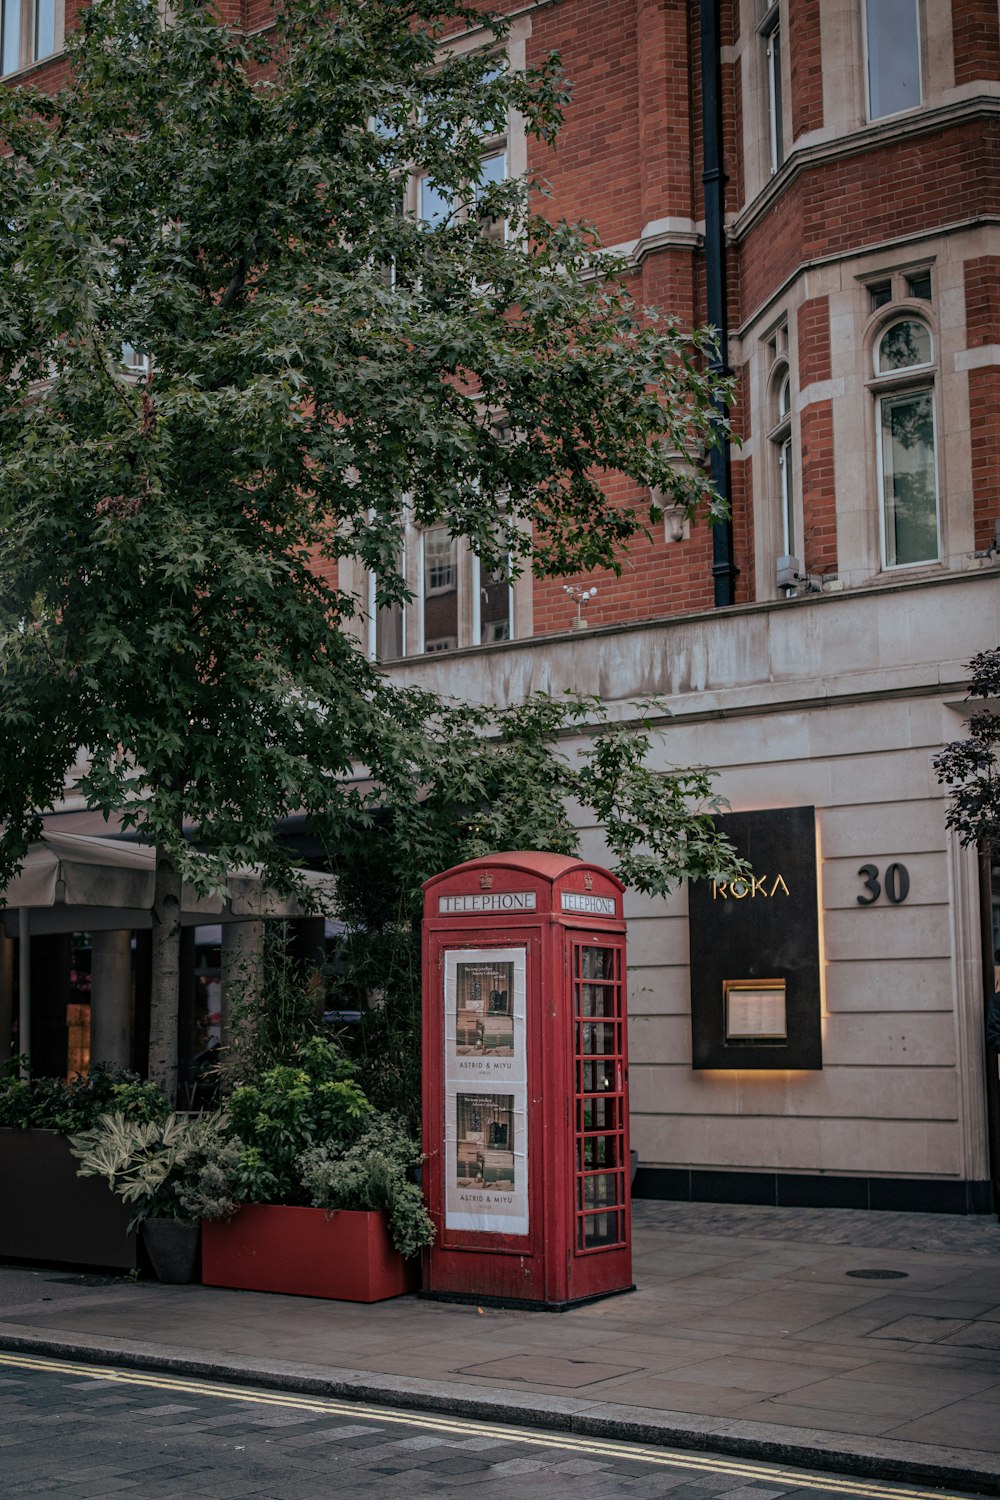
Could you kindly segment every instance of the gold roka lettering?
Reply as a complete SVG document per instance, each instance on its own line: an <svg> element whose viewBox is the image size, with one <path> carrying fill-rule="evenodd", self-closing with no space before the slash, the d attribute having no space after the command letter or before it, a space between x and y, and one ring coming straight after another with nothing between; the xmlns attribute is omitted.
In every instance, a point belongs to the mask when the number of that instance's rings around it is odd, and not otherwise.
<svg viewBox="0 0 1000 1500"><path fill-rule="evenodd" d="M786 896L790 895L790 890L782 875L778 873L768 889L769 876L751 876L751 883L740 880L729 882L712 881L712 899L727 899L741 900L749 896L752 900L759 896L766 899L772 898L781 890Z"/></svg>

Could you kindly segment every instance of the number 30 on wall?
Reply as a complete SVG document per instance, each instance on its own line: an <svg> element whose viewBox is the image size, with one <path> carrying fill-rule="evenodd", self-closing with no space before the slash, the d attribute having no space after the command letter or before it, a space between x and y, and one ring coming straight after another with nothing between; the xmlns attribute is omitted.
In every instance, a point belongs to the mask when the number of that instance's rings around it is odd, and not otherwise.
<svg viewBox="0 0 1000 1500"><path fill-rule="evenodd" d="M889 864L885 872L884 888L886 897L891 904L900 904L906 900L910 887L910 877L906 866L897 862ZM879 879L879 868L873 864L863 864L858 871L858 876L863 879L867 894L856 896L857 903L866 907L876 902L882 893L883 887Z"/></svg>

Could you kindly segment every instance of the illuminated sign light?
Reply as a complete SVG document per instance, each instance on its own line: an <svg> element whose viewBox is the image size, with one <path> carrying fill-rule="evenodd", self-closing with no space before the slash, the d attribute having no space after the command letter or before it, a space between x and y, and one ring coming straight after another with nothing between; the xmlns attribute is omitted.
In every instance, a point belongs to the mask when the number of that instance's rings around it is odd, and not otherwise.
<svg viewBox="0 0 1000 1500"><path fill-rule="evenodd" d="M474 914L486 912L531 911L536 909L537 900L536 893L531 891L507 892L500 891L477 894L446 896L440 897L438 902L439 914Z"/></svg>
<svg viewBox="0 0 1000 1500"><path fill-rule="evenodd" d="M786 987L784 980L758 981L727 981L724 986L726 1042L753 1039L783 1040L787 1037Z"/></svg>
<svg viewBox="0 0 1000 1500"><path fill-rule="evenodd" d="M616 913L615 901L613 897L600 896L570 892L562 892L561 897L561 910L567 911L614 917Z"/></svg>

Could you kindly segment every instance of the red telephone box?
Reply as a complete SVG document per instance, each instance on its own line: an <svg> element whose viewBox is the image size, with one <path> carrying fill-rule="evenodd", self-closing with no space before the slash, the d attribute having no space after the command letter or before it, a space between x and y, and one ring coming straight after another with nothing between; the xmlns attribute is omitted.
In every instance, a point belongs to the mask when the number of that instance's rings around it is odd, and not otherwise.
<svg viewBox="0 0 1000 1500"><path fill-rule="evenodd" d="M468 862L426 881L423 932L423 1135L425 1191L438 1234L425 1262L424 1295L557 1309L632 1288L626 1022L625 935L621 881L597 865L550 853L514 852Z"/></svg>

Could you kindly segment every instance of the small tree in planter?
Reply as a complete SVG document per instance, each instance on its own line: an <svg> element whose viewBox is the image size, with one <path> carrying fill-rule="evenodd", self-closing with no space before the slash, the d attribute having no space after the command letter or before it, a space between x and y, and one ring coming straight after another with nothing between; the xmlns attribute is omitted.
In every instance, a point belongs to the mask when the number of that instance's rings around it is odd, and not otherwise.
<svg viewBox="0 0 1000 1500"><path fill-rule="evenodd" d="M102 1115L94 1127L72 1138L70 1148L80 1163L78 1175L103 1177L111 1189L135 1209L128 1230L142 1229L144 1243L159 1280L185 1283L196 1278L199 1225L187 1198L207 1161L212 1159L225 1137L226 1121L220 1114L187 1117L171 1113L160 1120L140 1120L118 1112Z"/></svg>

